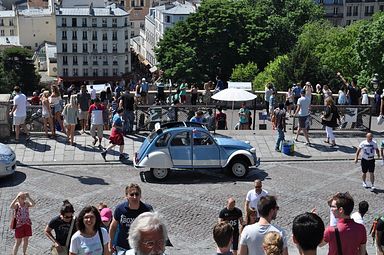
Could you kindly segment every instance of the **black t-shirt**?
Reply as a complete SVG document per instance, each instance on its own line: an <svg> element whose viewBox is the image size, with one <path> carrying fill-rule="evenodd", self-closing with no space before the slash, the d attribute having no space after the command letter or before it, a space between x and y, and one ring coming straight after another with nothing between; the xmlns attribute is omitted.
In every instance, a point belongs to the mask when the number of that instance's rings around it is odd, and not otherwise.
<svg viewBox="0 0 384 255"><path fill-rule="evenodd" d="M351 105L358 105L359 103L359 99L361 96L361 91L358 87L354 87L351 85L349 85L348 90L349 90L349 94Z"/></svg>
<svg viewBox="0 0 384 255"><path fill-rule="evenodd" d="M91 98L90 94L87 92L85 93L81 93L77 94L77 97L78 103L80 106L81 111L88 111L90 105L89 105Z"/></svg>
<svg viewBox="0 0 384 255"><path fill-rule="evenodd" d="M379 218L377 223L376 230L378 231L382 231L383 233L380 243L382 244L380 245L384 245L384 221L383 222L382 218Z"/></svg>
<svg viewBox="0 0 384 255"><path fill-rule="evenodd" d="M225 208L220 211L219 218L224 219L222 220L226 221L232 226L234 230L234 234L238 234L239 232L239 218L243 217L242 216L242 211L238 208L236 206L233 210L229 210L226 208Z"/></svg>
<svg viewBox="0 0 384 255"><path fill-rule="evenodd" d="M56 216L49 222L48 227L54 230L55 232L55 238L58 243L62 246L66 246L65 245L70 227L71 223L72 222L66 222L61 219L60 216ZM71 236L77 231L76 226L76 224L74 224L73 229Z"/></svg>
<svg viewBox="0 0 384 255"><path fill-rule="evenodd" d="M124 110L131 111L135 110L134 109L134 100L133 96L129 93L124 93L119 99L119 103L121 99L123 102L123 106Z"/></svg>
<svg viewBox="0 0 384 255"><path fill-rule="evenodd" d="M117 231L115 234L115 241L117 241L113 244L116 245L125 249L130 249L130 247L128 241L128 235L129 229L132 223L136 218L136 217L145 212L153 211L153 207L149 205L142 202L140 202L140 206L139 206L138 210L135 210L129 209L128 205L128 201L125 202L117 206L114 212L114 219L119 222Z"/></svg>

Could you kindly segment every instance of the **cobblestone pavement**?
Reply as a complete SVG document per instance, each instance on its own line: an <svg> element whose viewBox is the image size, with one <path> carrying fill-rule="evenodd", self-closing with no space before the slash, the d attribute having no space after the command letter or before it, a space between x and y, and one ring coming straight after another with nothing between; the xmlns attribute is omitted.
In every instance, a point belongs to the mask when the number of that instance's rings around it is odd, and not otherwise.
<svg viewBox="0 0 384 255"><path fill-rule="evenodd" d="M263 163L258 169L252 170L245 179L239 180L228 177L218 170L193 172L180 171L171 173L169 180L163 183L155 183L147 172L142 172L121 164L49 166L37 166L24 162L26 166L19 166L14 177L0 179L0 254L10 254L14 234L9 229L10 211L8 207L13 197L20 191L28 191L38 204L31 211L34 232L29 248L29 255L48 254L50 243L44 235L43 230L49 219L58 214L61 201L67 198L73 203L77 212L84 206L89 204L96 205L102 201L113 207L123 200L123 189L128 183L135 182L142 186L144 201L153 205L156 210L163 214L168 223L170 238L175 247L166 249L169 255L214 254L214 244L211 235L212 226L217 220L219 210L224 207L226 198L231 196L235 198L239 207L243 208L243 200L247 191L253 188L252 181L257 178L264 179L264 188L277 196L280 209L276 223L290 232L292 220L295 215L315 208L327 224L329 212L326 201L332 193L349 191L355 199L356 204L363 199L369 201L370 209L366 217L369 227L374 215L383 214L382 202L384 189L383 169L377 162L377 192L373 193L361 187L359 166L349 161L318 162L285 162ZM290 254L298 254L290 240ZM369 254L373 254L372 242L369 238ZM321 248L319 254L326 254L326 248Z"/></svg>

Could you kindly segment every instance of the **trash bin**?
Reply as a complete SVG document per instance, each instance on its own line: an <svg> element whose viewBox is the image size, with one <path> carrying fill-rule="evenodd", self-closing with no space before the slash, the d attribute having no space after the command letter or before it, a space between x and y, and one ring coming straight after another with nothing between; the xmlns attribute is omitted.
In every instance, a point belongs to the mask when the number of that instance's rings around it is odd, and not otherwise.
<svg viewBox="0 0 384 255"><path fill-rule="evenodd" d="M282 148L281 150L283 154L290 155L290 156L294 155L294 142L291 140L287 140L282 142Z"/></svg>

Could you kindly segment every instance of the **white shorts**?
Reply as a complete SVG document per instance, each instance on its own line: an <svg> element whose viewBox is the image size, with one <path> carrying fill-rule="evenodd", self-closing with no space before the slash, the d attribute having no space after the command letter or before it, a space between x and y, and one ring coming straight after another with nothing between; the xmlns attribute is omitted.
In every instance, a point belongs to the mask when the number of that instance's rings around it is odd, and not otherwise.
<svg viewBox="0 0 384 255"><path fill-rule="evenodd" d="M13 125L21 125L25 123L26 116L19 117L13 116Z"/></svg>
<svg viewBox="0 0 384 255"><path fill-rule="evenodd" d="M96 129L97 131L97 137L102 138L103 136L103 126L104 128L103 124L100 125L92 124L91 125L90 133L92 137L95 137L96 135Z"/></svg>
<svg viewBox="0 0 384 255"><path fill-rule="evenodd" d="M78 118L81 120L87 120L88 118L88 111L83 111L79 110L79 113Z"/></svg>

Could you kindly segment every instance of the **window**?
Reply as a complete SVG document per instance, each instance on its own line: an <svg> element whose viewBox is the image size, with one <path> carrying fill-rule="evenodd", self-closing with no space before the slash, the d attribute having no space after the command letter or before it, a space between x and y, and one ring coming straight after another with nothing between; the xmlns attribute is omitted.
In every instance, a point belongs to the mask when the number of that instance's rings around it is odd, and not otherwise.
<svg viewBox="0 0 384 255"><path fill-rule="evenodd" d="M87 56L83 56L83 65L88 65L88 57Z"/></svg>
<svg viewBox="0 0 384 255"><path fill-rule="evenodd" d="M68 76L68 68L63 68L63 76Z"/></svg>
<svg viewBox="0 0 384 255"><path fill-rule="evenodd" d="M87 31L83 31L83 35L82 38L83 40L87 40Z"/></svg>
<svg viewBox="0 0 384 255"><path fill-rule="evenodd" d="M190 144L190 136L188 131L186 131L175 135L174 137L171 141L171 146L189 146Z"/></svg>
<svg viewBox="0 0 384 255"><path fill-rule="evenodd" d="M98 65L98 63L97 56L93 56L93 65Z"/></svg>
<svg viewBox="0 0 384 255"><path fill-rule="evenodd" d="M103 76L108 76L108 69L103 69Z"/></svg>
<svg viewBox="0 0 384 255"><path fill-rule="evenodd" d="M134 37L135 35L134 31L132 29L131 31L131 37Z"/></svg>
<svg viewBox="0 0 384 255"><path fill-rule="evenodd" d="M135 0L131 0L131 7L135 7Z"/></svg>
<svg viewBox="0 0 384 255"><path fill-rule="evenodd" d="M112 27L117 27L117 18L113 18L112 21Z"/></svg>
<svg viewBox="0 0 384 255"><path fill-rule="evenodd" d="M72 18L72 27L77 27L77 18Z"/></svg>
<svg viewBox="0 0 384 255"><path fill-rule="evenodd" d="M10 31L10 36L14 36L14 30L12 28Z"/></svg>
<svg viewBox="0 0 384 255"><path fill-rule="evenodd" d="M62 40L66 40L67 38L67 31L62 31Z"/></svg>
<svg viewBox="0 0 384 255"><path fill-rule="evenodd" d="M117 44L115 42L113 45L113 52L117 52Z"/></svg>
<svg viewBox="0 0 384 255"><path fill-rule="evenodd" d="M117 40L117 31L113 31L112 36L112 40L115 41Z"/></svg>
<svg viewBox="0 0 384 255"><path fill-rule="evenodd" d="M116 68L111 69L113 70L113 76L117 76L118 74L118 69Z"/></svg>
<svg viewBox="0 0 384 255"><path fill-rule="evenodd" d="M4 22L3 19L0 19L0 26L4 26Z"/></svg>
<svg viewBox="0 0 384 255"><path fill-rule="evenodd" d="M0 36L5 36L5 31L4 30L0 30Z"/></svg>
<svg viewBox="0 0 384 255"><path fill-rule="evenodd" d="M125 38L127 41L128 37L128 30L126 30L125 33Z"/></svg>
<svg viewBox="0 0 384 255"><path fill-rule="evenodd" d="M103 43L103 51L104 53L107 52L107 43Z"/></svg>
<svg viewBox="0 0 384 255"><path fill-rule="evenodd" d="M351 16L352 14L352 6L348 6L347 9L347 16Z"/></svg>
<svg viewBox="0 0 384 255"><path fill-rule="evenodd" d="M108 40L107 32L103 32L102 39L103 40Z"/></svg>
<svg viewBox="0 0 384 255"><path fill-rule="evenodd" d="M97 19L96 18L92 18L92 27L97 27Z"/></svg>
<svg viewBox="0 0 384 255"><path fill-rule="evenodd" d="M212 139L208 134L203 132L197 131L199 133L197 134L194 133L193 141L194 139L194 145L210 145L214 144L213 140Z"/></svg>
<svg viewBox="0 0 384 255"><path fill-rule="evenodd" d="M155 144L156 147L166 147L168 143L169 139L171 135L168 133L165 134L158 139Z"/></svg>
<svg viewBox="0 0 384 255"><path fill-rule="evenodd" d="M63 62L63 65L67 65L68 63L68 61L67 56L63 56L62 58Z"/></svg>
<svg viewBox="0 0 384 255"><path fill-rule="evenodd" d="M346 20L346 25L350 25L351 24L351 20Z"/></svg>
<svg viewBox="0 0 384 255"><path fill-rule="evenodd" d="M73 76L78 76L78 70L79 69L75 68L73 70Z"/></svg>
<svg viewBox="0 0 384 255"><path fill-rule="evenodd" d="M78 65L78 61L77 56L73 56L73 65Z"/></svg>
<svg viewBox="0 0 384 255"><path fill-rule="evenodd" d="M62 27L66 27L67 25L66 18L62 18Z"/></svg>
<svg viewBox="0 0 384 255"><path fill-rule="evenodd" d="M97 40L97 31L92 31L92 40Z"/></svg>
<svg viewBox="0 0 384 255"><path fill-rule="evenodd" d="M140 6L144 6L144 0L140 0Z"/></svg>
<svg viewBox="0 0 384 255"><path fill-rule="evenodd" d="M128 26L128 19L126 17L125 20L124 25L127 26Z"/></svg>
<svg viewBox="0 0 384 255"><path fill-rule="evenodd" d="M353 16L358 16L358 6L353 6Z"/></svg>
<svg viewBox="0 0 384 255"><path fill-rule="evenodd" d="M107 27L107 19L106 18L102 18L102 27Z"/></svg>
<svg viewBox="0 0 384 255"><path fill-rule="evenodd" d="M62 52L67 52L67 43L63 43L62 46Z"/></svg>
<svg viewBox="0 0 384 255"><path fill-rule="evenodd" d="M98 76L98 69L93 69L93 76L96 77Z"/></svg>
<svg viewBox="0 0 384 255"><path fill-rule="evenodd" d="M72 40L77 40L77 31L72 31Z"/></svg>
<svg viewBox="0 0 384 255"><path fill-rule="evenodd" d="M384 11L384 5L380 5L379 8L380 11Z"/></svg>
<svg viewBox="0 0 384 255"><path fill-rule="evenodd" d="M171 22L171 18L168 14L166 17L166 23L170 23Z"/></svg>
<svg viewBox="0 0 384 255"><path fill-rule="evenodd" d="M339 8L338 7L334 7L333 12L334 15L337 15L338 13Z"/></svg>
<svg viewBox="0 0 384 255"><path fill-rule="evenodd" d="M87 43L83 43L83 51L81 52L86 53L88 52L88 44Z"/></svg>
<svg viewBox="0 0 384 255"><path fill-rule="evenodd" d="M87 18L82 18L82 27L87 27Z"/></svg>
<svg viewBox="0 0 384 255"><path fill-rule="evenodd" d="M88 76L88 70L89 69L85 68L83 70L83 76L86 77Z"/></svg>
<svg viewBox="0 0 384 255"><path fill-rule="evenodd" d="M92 50L93 52L97 52L97 44L93 43L95 44L92 44Z"/></svg>
<svg viewBox="0 0 384 255"><path fill-rule="evenodd" d="M77 52L77 43L73 43L72 46L72 52Z"/></svg>
<svg viewBox="0 0 384 255"><path fill-rule="evenodd" d="M14 24L13 19L10 19L9 22L9 26L14 26Z"/></svg>
<svg viewBox="0 0 384 255"><path fill-rule="evenodd" d="M108 63L107 56L103 56L103 65L108 65Z"/></svg>

